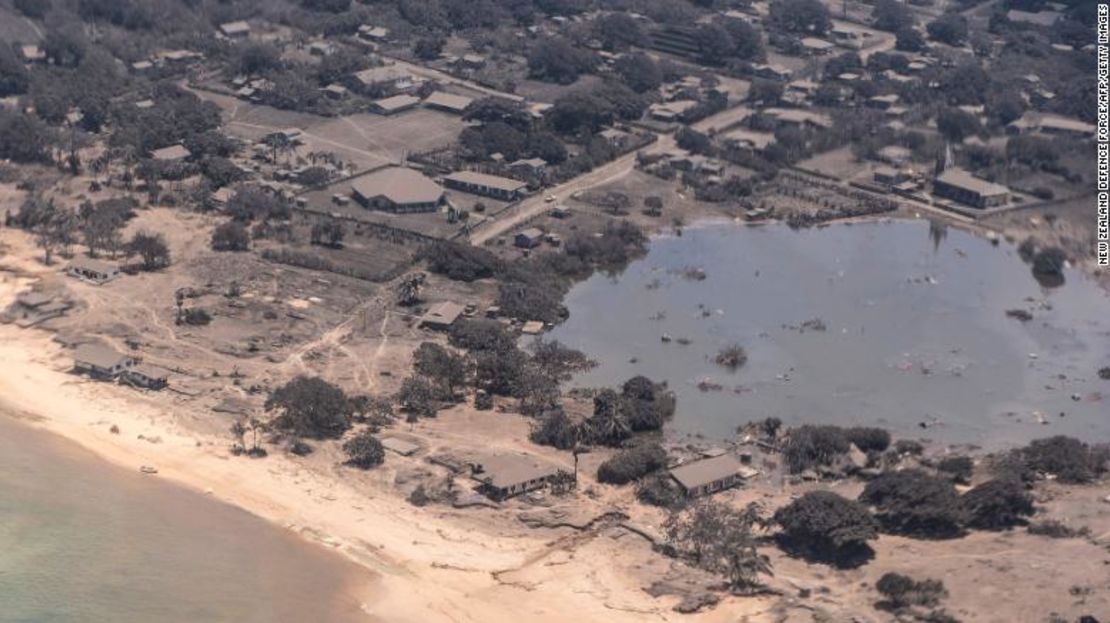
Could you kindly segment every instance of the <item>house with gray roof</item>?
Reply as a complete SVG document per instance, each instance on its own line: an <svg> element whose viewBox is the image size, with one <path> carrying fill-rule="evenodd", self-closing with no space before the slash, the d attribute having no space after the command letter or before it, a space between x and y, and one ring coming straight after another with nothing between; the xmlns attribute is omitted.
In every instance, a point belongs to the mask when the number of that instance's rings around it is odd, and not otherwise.
<svg viewBox="0 0 1110 623"><path fill-rule="evenodd" d="M724 453L717 456L691 461L672 468L668 473L676 481L688 497L693 497L715 493L730 488L755 475L755 470L744 465L730 453Z"/></svg>
<svg viewBox="0 0 1110 623"><path fill-rule="evenodd" d="M99 285L109 282L120 275L120 268L118 264L94 258L75 258L67 267L66 271L69 275L87 282Z"/></svg>
<svg viewBox="0 0 1110 623"><path fill-rule="evenodd" d="M555 465L544 462L530 456L505 454L492 456L475 465L472 478L480 484L479 490L492 499L501 500L545 487L565 471Z"/></svg>
<svg viewBox="0 0 1110 623"><path fill-rule="evenodd" d="M1004 186L978 178L965 170L957 168L950 168L938 175L934 181L933 188L934 195L976 208L983 209L995 207L1007 204L1010 200L1010 190Z"/></svg>
<svg viewBox="0 0 1110 623"><path fill-rule="evenodd" d="M460 171L449 175L444 178L444 182L448 187L470 193L487 196L500 200L511 201L522 197L527 189L527 183L518 180L472 171Z"/></svg>
<svg viewBox="0 0 1110 623"><path fill-rule="evenodd" d="M104 379L114 379L135 365L136 361L132 358L117 351L111 347L101 342L92 342L79 345L74 353L74 370L80 373L88 374L91 378Z"/></svg>

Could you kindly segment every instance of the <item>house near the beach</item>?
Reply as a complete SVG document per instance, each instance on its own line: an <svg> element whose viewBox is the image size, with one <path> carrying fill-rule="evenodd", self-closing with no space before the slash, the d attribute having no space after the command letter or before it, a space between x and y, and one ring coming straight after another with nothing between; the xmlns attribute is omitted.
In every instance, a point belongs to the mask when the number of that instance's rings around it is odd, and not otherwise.
<svg viewBox="0 0 1110 623"><path fill-rule="evenodd" d="M744 465L730 453L725 453L718 456L696 460L672 468L669 472L671 476L679 485L687 497L694 497L711 494L728 489L755 475L756 471Z"/></svg>
<svg viewBox="0 0 1110 623"><path fill-rule="evenodd" d="M471 477L480 484L479 491L495 500L501 500L545 487L558 477L563 471L557 466L540 461L532 457L517 455L495 455L476 465Z"/></svg>
<svg viewBox="0 0 1110 623"><path fill-rule="evenodd" d="M121 376L123 381L131 385L148 389L157 390L165 388L168 384L168 374L164 369L158 368L145 364L139 364L123 371Z"/></svg>
<svg viewBox="0 0 1110 623"><path fill-rule="evenodd" d="M111 347L100 342L89 342L78 346L74 353L74 371L87 374L92 378L101 379L115 379L134 366L136 362L133 358L118 352Z"/></svg>

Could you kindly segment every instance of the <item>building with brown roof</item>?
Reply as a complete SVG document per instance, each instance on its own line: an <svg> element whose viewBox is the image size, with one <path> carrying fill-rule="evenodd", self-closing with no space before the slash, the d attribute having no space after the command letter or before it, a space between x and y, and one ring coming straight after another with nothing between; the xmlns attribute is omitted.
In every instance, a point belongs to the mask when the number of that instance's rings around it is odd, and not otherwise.
<svg viewBox="0 0 1110 623"><path fill-rule="evenodd" d="M670 470L670 475L680 486L688 497L693 497L710 494L730 488L756 473L753 469L745 466L730 453L725 453L718 456L696 460L678 466Z"/></svg>
<svg viewBox="0 0 1110 623"><path fill-rule="evenodd" d="M388 167L358 178L352 184L352 195L363 207L397 213L435 212L444 201L444 191L438 184L418 171L403 167Z"/></svg>

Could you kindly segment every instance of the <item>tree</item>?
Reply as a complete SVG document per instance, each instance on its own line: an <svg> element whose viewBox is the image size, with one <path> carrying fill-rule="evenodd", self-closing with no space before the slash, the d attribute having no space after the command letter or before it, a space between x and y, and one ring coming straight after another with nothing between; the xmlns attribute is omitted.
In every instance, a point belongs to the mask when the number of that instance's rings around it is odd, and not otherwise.
<svg viewBox="0 0 1110 623"><path fill-rule="evenodd" d="M428 379L417 376L410 376L403 381L396 397L397 401L410 416L410 423L419 417L435 417L439 406L437 398L438 393L433 385Z"/></svg>
<svg viewBox="0 0 1110 623"><path fill-rule="evenodd" d="M924 37L916 28L910 27L904 27L896 32L895 50L914 53L924 51L926 44Z"/></svg>
<svg viewBox="0 0 1110 623"><path fill-rule="evenodd" d="M752 532L754 526L762 520L753 504L743 510L710 500L701 500L684 511L672 513L664 523L667 549L675 556L686 560L694 566L712 572L727 575L734 590L746 590L758 586L759 576L771 574L770 559L758 553Z"/></svg>
<svg viewBox="0 0 1110 623"><path fill-rule="evenodd" d="M440 56L446 43L446 39L441 36L430 36L417 39L413 45L413 52L416 57L422 60L428 61L436 59Z"/></svg>
<svg viewBox="0 0 1110 623"><path fill-rule="evenodd" d="M576 81L580 74L592 71L598 61L596 55L589 51L577 48L562 38L551 37L539 40L528 55L529 75L534 79L562 84L571 84Z"/></svg>
<svg viewBox="0 0 1110 623"><path fill-rule="evenodd" d="M748 94L748 100L755 102L760 102L764 104L771 105L778 103L781 99L784 93L784 88L781 82L759 78L754 78L751 83L751 87Z"/></svg>
<svg viewBox="0 0 1110 623"><path fill-rule="evenodd" d="M884 530L892 533L927 538L950 538L962 535L966 514L953 485L950 481L930 475L920 470L909 469L884 473L868 483L860 497L860 501L876 507L878 519Z"/></svg>
<svg viewBox="0 0 1110 623"><path fill-rule="evenodd" d="M25 200L13 222L33 234L37 246L43 250L45 264L51 265L53 254L58 250L66 251L75 241L79 221L74 210L60 207L51 199L45 199L40 196L33 196Z"/></svg>
<svg viewBox="0 0 1110 623"><path fill-rule="evenodd" d="M122 245L121 231L127 221L133 217L137 202L129 197L120 199L108 199L94 203L90 201L83 202L78 211L78 217L84 242L88 248L90 255L97 255L101 252L115 253Z"/></svg>
<svg viewBox="0 0 1110 623"><path fill-rule="evenodd" d="M468 363L465 357L451 352L439 344L428 342L422 342L413 354L414 361L413 368L415 372L427 378L440 386L439 395L446 399L451 399L454 395L456 390L465 383L468 369Z"/></svg>
<svg viewBox="0 0 1110 623"><path fill-rule="evenodd" d="M733 44L732 55L737 58L751 61L761 59L764 55L763 43L760 31L743 19L726 18L720 21L730 36Z"/></svg>
<svg viewBox="0 0 1110 623"><path fill-rule="evenodd" d="M211 245L212 249L216 251L245 251L249 249L250 241L250 235L245 226L241 223L237 221L228 221L216 227L212 234Z"/></svg>
<svg viewBox="0 0 1110 623"><path fill-rule="evenodd" d="M30 74L9 45L0 45L0 97L25 94L30 86Z"/></svg>
<svg viewBox="0 0 1110 623"><path fill-rule="evenodd" d="M586 421L590 437L593 441L602 445L617 446L632 435L632 428L622 412L621 397L611 389L603 389L594 399L594 414Z"/></svg>
<svg viewBox="0 0 1110 623"><path fill-rule="evenodd" d="M980 129L978 119L973 115L957 108L948 107L941 110L937 116L937 129L948 140L960 144L966 137L976 134Z"/></svg>
<svg viewBox="0 0 1110 623"><path fill-rule="evenodd" d="M734 54L734 43L730 34L724 27L715 23L709 23L698 26L694 36L698 44L700 58L704 62L717 65L722 63Z"/></svg>
<svg viewBox="0 0 1110 623"><path fill-rule="evenodd" d="M818 36L824 35L831 28L831 22L827 8L817 0L774 0L770 6L770 23L788 32L811 34Z"/></svg>
<svg viewBox="0 0 1110 623"><path fill-rule="evenodd" d="M666 467L667 455L664 449L658 443L650 442L645 442L619 452L600 464L597 474L598 481L604 483L622 485L639 479L654 471Z"/></svg>
<svg viewBox="0 0 1110 623"><path fill-rule="evenodd" d="M778 539L787 549L813 561L828 562L847 567L860 565L872 557L873 552L867 542L878 538L878 524L864 505L829 491L811 491L776 511L774 520L782 529Z"/></svg>
<svg viewBox="0 0 1110 623"><path fill-rule="evenodd" d="M850 447L849 442L842 429L832 426L820 426L804 425L790 431L789 436L783 448L783 455L790 472L797 473L821 466L828 466L847 453Z"/></svg>
<svg viewBox="0 0 1110 623"><path fill-rule="evenodd" d="M384 463L384 449L382 443L368 431L363 430L345 442L342 447L348 458L347 464L366 470Z"/></svg>
<svg viewBox="0 0 1110 623"><path fill-rule="evenodd" d="M1063 275L1063 270L1067 261L1067 257L1064 251L1057 247L1051 247L1039 250L1033 255L1032 267L1033 273L1036 275L1050 277L1059 277Z"/></svg>
<svg viewBox="0 0 1110 623"><path fill-rule="evenodd" d="M938 462L936 467L937 471L952 478L954 482L965 484L969 483L973 474L974 466L974 462L970 457L964 456L950 456L943 459Z"/></svg>
<svg viewBox="0 0 1110 623"><path fill-rule="evenodd" d="M0 110L0 158L9 159L17 163L49 163L51 159L50 147L56 142L53 131L33 116Z"/></svg>
<svg viewBox="0 0 1110 623"><path fill-rule="evenodd" d="M538 423L533 424L528 438L535 444L551 446L561 450L570 450L577 444L579 433L578 429L566 414L562 408L556 408L548 411L541 416Z"/></svg>
<svg viewBox="0 0 1110 623"><path fill-rule="evenodd" d="M968 514L968 525L973 528L988 530L1005 530L1025 523L1025 517L1031 516L1035 511L1032 499L1021 482L1015 479L1004 478L988 481L976 486L962 496L961 500Z"/></svg>
<svg viewBox="0 0 1110 623"><path fill-rule="evenodd" d="M317 439L340 437L349 427L352 414L352 404L342 389L318 377L303 376L298 376L272 392L265 404L266 411L277 413L272 423L276 429L287 431L302 437Z"/></svg>
<svg viewBox="0 0 1110 623"><path fill-rule="evenodd" d="M900 31L914 26L914 16L905 4L896 0L880 0L875 4L872 14L874 27L880 30L896 33Z"/></svg>
<svg viewBox="0 0 1110 623"><path fill-rule="evenodd" d="M645 214L655 217L661 216L664 208L664 203L661 197L656 195L652 195L644 198Z"/></svg>
<svg viewBox="0 0 1110 623"><path fill-rule="evenodd" d="M155 271L169 266L171 262L170 252L163 235L159 233L137 232L126 245L126 252L128 256L138 255L142 261L141 268L146 271Z"/></svg>
<svg viewBox="0 0 1110 623"><path fill-rule="evenodd" d="M635 92L642 93L653 91L659 87L663 80L663 74L658 64L647 54L641 52L622 54L614 63L613 69L625 84Z"/></svg>
<svg viewBox="0 0 1110 623"><path fill-rule="evenodd" d="M611 12L603 15L594 21L595 33L606 51L622 51L634 46L643 46L647 40L641 28L638 21L626 13L622 12Z"/></svg>
<svg viewBox="0 0 1110 623"><path fill-rule="evenodd" d="M959 13L949 13L941 16L927 25L926 29L930 38L952 46L961 46L967 39L969 30L967 19Z"/></svg>

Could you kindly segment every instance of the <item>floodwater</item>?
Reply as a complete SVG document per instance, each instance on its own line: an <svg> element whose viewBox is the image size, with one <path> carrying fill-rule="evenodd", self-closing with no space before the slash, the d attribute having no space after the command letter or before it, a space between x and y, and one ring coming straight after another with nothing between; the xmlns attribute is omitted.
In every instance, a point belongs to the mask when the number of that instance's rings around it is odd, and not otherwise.
<svg viewBox="0 0 1110 623"><path fill-rule="evenodd" d="M670 426L671 431L724 438L745 422L775 416L790 424L883 425L898 436L997 447L1055 434L1068 434L1091 440L1110 440L1110 382L1097 378L1098 367L1110 365L1110 297L1085 275L1069 270L1061 287L1045 287L1036 281L1011 244L996 245L962 230L934 228L926 221L892 220L837 224L794 232L781 224L751 227L727 223L687 228L682 236L654 239L647 255L616 276L598 274L574 287L566 300L572 316L547 337L585 351L600 364L573 381L580 386L611 386L637 374L668 382L678 396L678 412ZM744 346L750 359L733 373L713 362L719 348L732 342ZM1025 323L1004 314L1015 307L1033 313Z"/></svg>
<svg viewBox="0 0 1110 623"><path fill-rule="evenodd" d="M36 623L104 622L123 623L292 622L323 621L344 623L367 620L354 593L369 586L370 575L344 560L244 512L150 477L115 468L67 441L16 423L0 412L0 621Z"/></svg>

